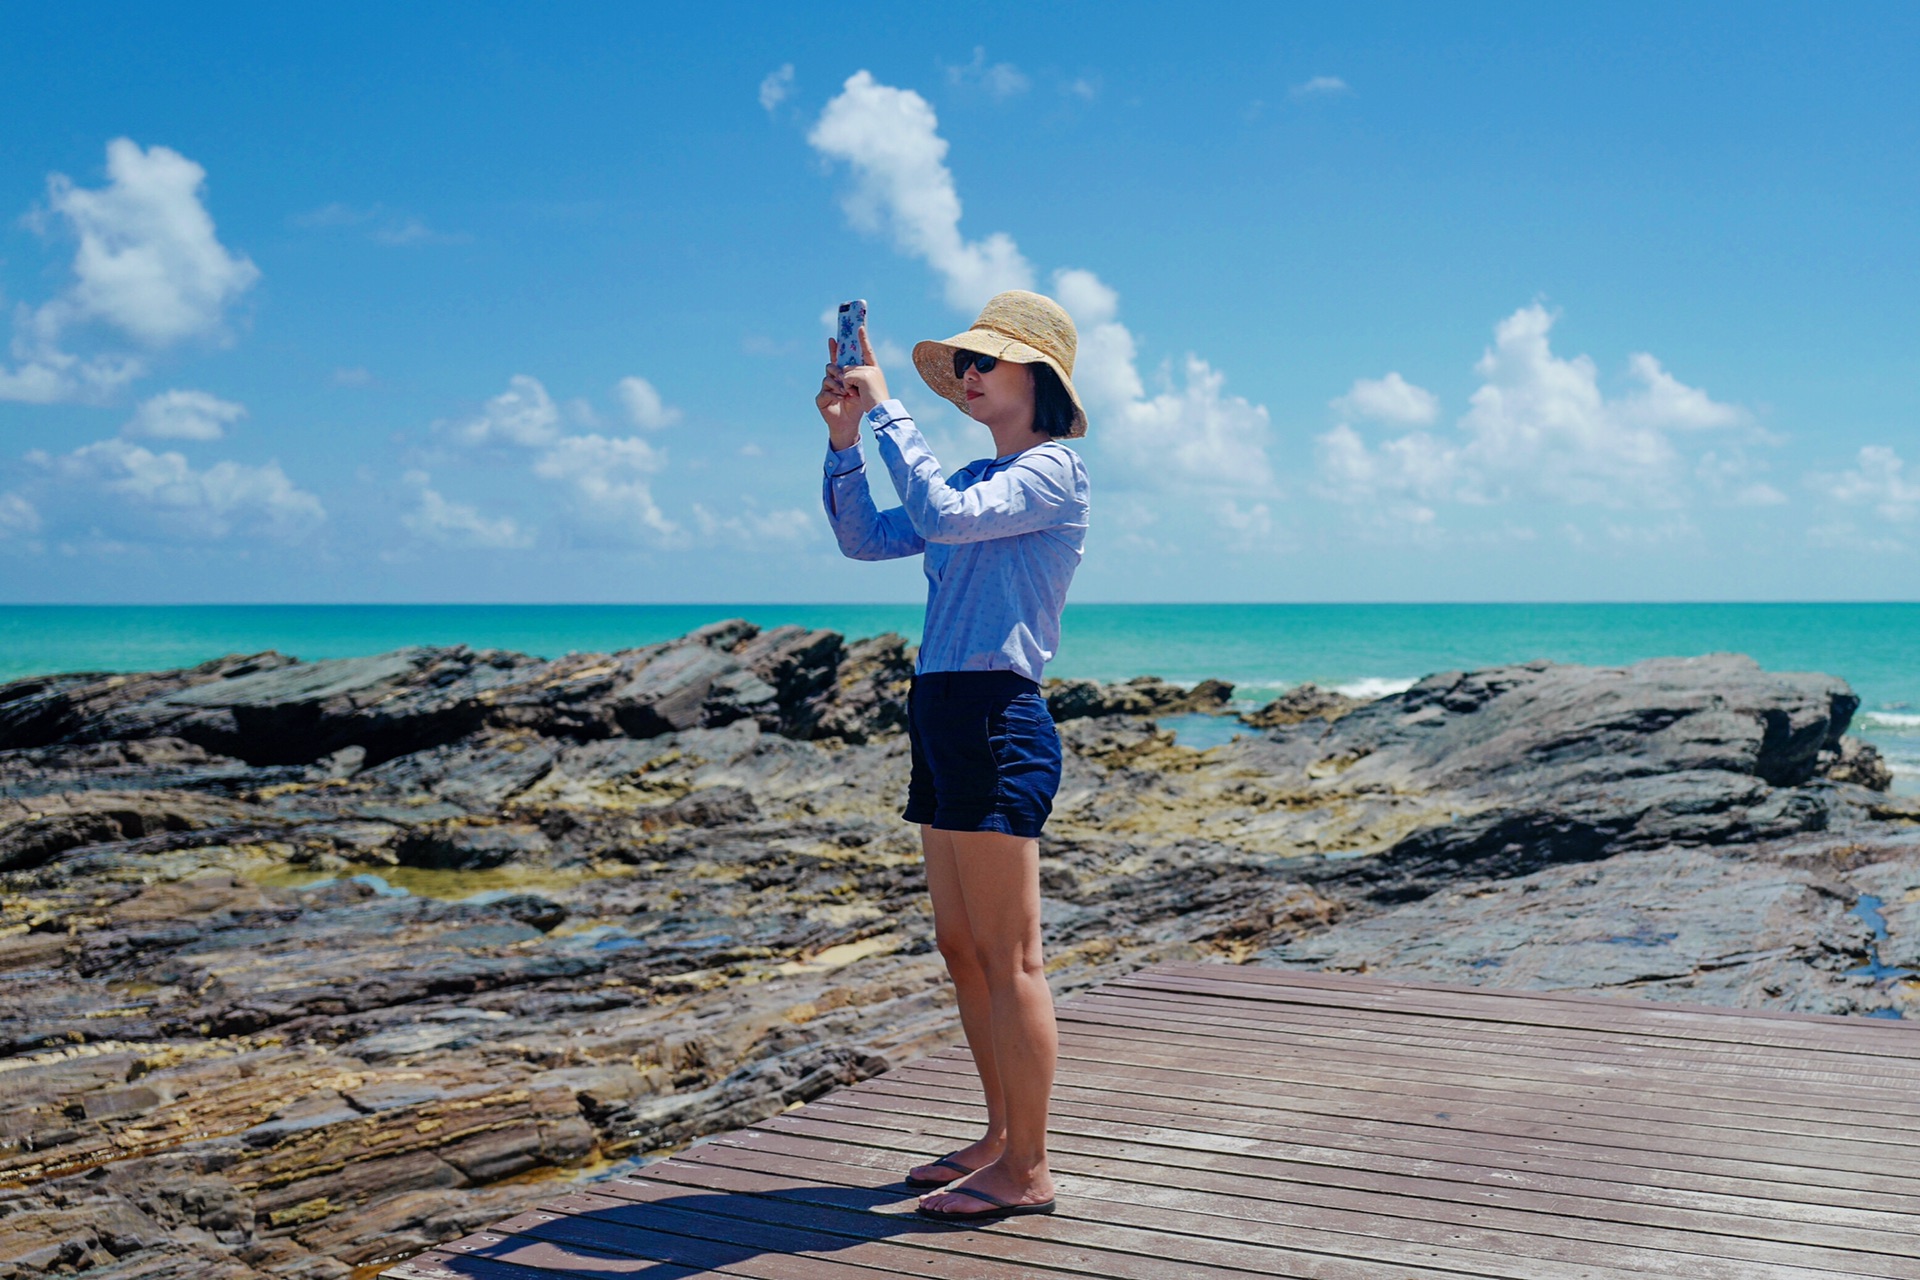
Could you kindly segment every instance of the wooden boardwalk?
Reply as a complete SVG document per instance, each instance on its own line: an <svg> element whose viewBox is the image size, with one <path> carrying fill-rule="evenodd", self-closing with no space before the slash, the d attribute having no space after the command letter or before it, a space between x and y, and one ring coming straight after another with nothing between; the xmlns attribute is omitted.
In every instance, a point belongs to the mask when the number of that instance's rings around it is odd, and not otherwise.
<svg viewBox="0 0 1920 1280"><path fill-rule="evenodd" d="M973 1228L919 1220L899 1179L908 1167L976 1137L982 1117L963 1050L947 1050L624 1177L605 1181L387 1270L392 1280L739 1277L767 1280L875 1280L882 1275L1012 1280L1035 1277L1312 1277L1324 1280L1603 1280L1610 1277L1796 1280L1850 1275L1920 1280L1920 1026L1413 984L1268 969L1184 964L1149 968L1061 1002L1062 1055L1051 1139L1060 1212Z"/></svg>

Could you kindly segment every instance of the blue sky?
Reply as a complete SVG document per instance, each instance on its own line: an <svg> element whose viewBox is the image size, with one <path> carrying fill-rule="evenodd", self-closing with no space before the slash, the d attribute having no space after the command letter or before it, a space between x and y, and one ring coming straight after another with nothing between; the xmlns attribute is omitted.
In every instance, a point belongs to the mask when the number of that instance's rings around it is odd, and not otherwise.
<svg viewBox="0 0 1920 1280"><path fill-rule="evenodd" d="M0 290L11 342L0 368L0 598L18 601L888 601L920 596L918 565L840 561L817 505L823 430L811 406L831 306L866 296L889 376L951 466L990 451L986 434L926 392L903 357L913 340L957 332L994 288L1026 284L1058 295L1079 320L1095 512L1076 600L1914 599L1920 580L1920 102L1914 5L1253 6L1175 22L1164 5L868 7L846 28L809 9L714 5L666 19L660 6L194 7L8 5L0 65Z"/></svg>

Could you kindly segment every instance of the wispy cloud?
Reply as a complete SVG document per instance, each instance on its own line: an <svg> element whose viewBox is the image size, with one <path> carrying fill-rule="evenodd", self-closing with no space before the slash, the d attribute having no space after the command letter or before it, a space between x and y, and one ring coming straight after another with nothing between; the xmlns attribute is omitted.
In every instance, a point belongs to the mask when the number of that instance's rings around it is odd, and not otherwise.
<svg viewBox="0 0 1920 1280"><path fill-rule="evenodd" d="M1005 101L1026 92L1031 87L1030 79L1009 61L989 63L983 46L975 46L971 60L965 64L945 66L948 83L955 87L981 90L997 101Z"/></svg>
<svg viewBox="0 0 1920 1280"><path fill-rule="evenodd" d="M462 232L445 232L434 229L420 218L389 209L378 203L362 209L336 202L289 218L290 223L297 228L311 230L349 229L373 242L387 247L402 247L420 245L450 245L471 243L473 236Z"/></svg>
<svg viewBox="0 0 1920 1280"><path fill-rule="evenodd" d="M124 436L197 440L221 439L227 427L248 416L244 405L220 399L206 392L175 389L152 397L141 404L121 431Z"/></svg>
<svg viewBox="0 0 1920 1280"><path fill-rule="evenodd" d="M1809 484L1824 497L1845 506L1870 509L1887 521L1904 524L1920 517L1920 480L1909 479L1905 472L1905 462L1892 447L1870 444L1857 452L1855 468L1835 473L1817 473L1809 478Z"/></svg>
<svg viewBox="0 0 1920 1280"><path fill-rule="evenodd" d="M570 401L565 412L536 377L516 373L504 391L486 401L476 416L440 428L456 442L497 451L558 497L565 527L575 537L610 545L679 546L685 541L682 527L662 510L653 493L653 479L667 468L667 453L642 435L614 436L595 430L568 433L565 419L596 426L600 417L585 400ZM421 479L419 506L404 522L415 532L446 545L513 547L532 545L534 527L446 498ZM681 410L664 402L646 379L632 376L616 384L615 393L633 423L652 433L678 422Z"/></svg>
<svg viewBox="0 0 1920 1280"><path fill-rule="evenodd" d="M1289 96L1296 100L1344 96L1352 92L1349 86L1340 76L1318 75L1289 88Z"/></svg>
<svg viewBox="0 0 1920 1280"><path fill-rule="evenodd" d="M403 480L418 491L418 502L414 509L402 516L402 523L410 530L427 541L446 547L500 550L525 548L533 545L535 533L510 516L485 517L472 505L450 501L431 486L431 477L426 471L414 470L407 473Z"/></svg>
<svg viewBox="0 0 1920 1280"><path fill-rule="evenodd" d="M771 113L790 96L795 83L796 73L793 63L786 63L764 77L759 86L759 102L763 109Z"/></svg>
<svg viewBox="0 0 1920 1280"><path fill-rule="evenodd" d="M78 529L103 530L117 539L215 542L236 534L285 542L301 541L327 520L320 498L296 486L275 461L254 465L227 459L198 469L180 452L155 452L125 439L113 438L86 445L60 456L34 450L25 457L41 476L38 506L55 522Z"/></svg>

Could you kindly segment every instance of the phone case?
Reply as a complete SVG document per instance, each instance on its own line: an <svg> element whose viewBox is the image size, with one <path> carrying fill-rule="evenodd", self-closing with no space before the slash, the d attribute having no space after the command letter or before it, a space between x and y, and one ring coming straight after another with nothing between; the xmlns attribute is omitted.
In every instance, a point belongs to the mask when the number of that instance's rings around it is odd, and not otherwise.
<svg viewBox="0 0 1920 1280"><path fill-rule="evenodd" d="M845 368L861 365L862 361L858 330L866 322L867 302L859 299L840 304L838 315L836 366Z"/></svg>

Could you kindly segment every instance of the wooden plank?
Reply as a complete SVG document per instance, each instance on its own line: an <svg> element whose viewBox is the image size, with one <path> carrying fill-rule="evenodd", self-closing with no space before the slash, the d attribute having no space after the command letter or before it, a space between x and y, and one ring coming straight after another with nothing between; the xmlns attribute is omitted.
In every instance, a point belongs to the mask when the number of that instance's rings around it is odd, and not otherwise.
<svg viewBox="0 0 1920 1280"><path fill-rule="evenodd" d="M1237 1233L1241 1222L1259 1222L1420 1243L1471 1243L1514 1258L1554 1258L1700 1280L1713 1276L1752 1274L1753 1264L1765 1264L1767 1277L1781 1276L1783 1267L1797 1267L1819 1275L1906 1277L1915 1271L1911 1259L1819 1244L1796 1236L1748 1238L1698 1231L1662 1231L1602 1220L1589 1222L1392 1195L1346 1192L1344 1203L1303 1200L1291 1194L1263 1194L1218 1175L1211 1186L1190 1186L1177 1179L1178 1167L1133 1166L1127 1177L1100 1176L1077 1168L1056 1170L1065 1215L1111 1220L1117 1216L1132 1222L1137 1207L1160 1207L1198 1216L1186 1225L1195 1235ZM853 1185L870 1185L893 1171L869 1166L872 1155L912 1144L915 1135L894 1133L894 1147L867 1149L829 1144L801 1160L752 1152L750 1163L730 1162L765 1177L795 1175ZM729 1163L730 1148L721 1143L701 1152L700 1164ZM904 1153L894 1158L903 1165L914 1158Z"/></svg>
<svg viewBox="0 0 1920 1280"><path fill-rule="evenodd" d="M1428 1139L1409 1126L1383 1125L1358 1126L1356 1135L1334 1128L1306 1130L1250 1117L1209 1113L1195 1119L1174 1113L1146 1113L1123 1107L1059 1100L1054 1110L1060 1131L1076 1125L1116 1133L1123 1124L1139 1128L1138 1141L1153 1144L1146 1134L1183 1134L1182 1146L1239 1135L1258 1140L1266 1133L1274 1138L1349 1151L1365 1150L1365 1143L1350 1141L1350 1136L1403 1141L1393 1150L1424 1159L1440 1159L1439 1151L1450 1151L1454 1165L1508 1169L1519 1163L1506 1151ZM985 1111L971 1099L952 1094L934 1096L880 1092L844 1092L815 1105L808 1115L822 1119L850 1119L844 1111L869 1111L889 1118L869 1122L883 1126L918 1117L940 1117L961 1126L956 1136L969 1136L985 1119ZM1662 1168L1622 1164L1605 1151L1569 1146L1564 1159L1577 1159L1637 1182ZM1774 1213L1782 1183L1749 1177L1752 1198L1767 1203L1763 1213ZM1912 1235L1916 1257L1920 1257L1920 1221L1901 1215L1888 1229ZM1678 1172L1695 1174L1698 1165L1677 1165Z"/></svg>
<svg viewBox="0 0 1920 1280"><path fill-rule="evenodd" d="M1255 981L1281 986L1310 987L1339 992L1361 990L1530 1002L1541 1005L1564 1005L1575 1009L1642 1010L1662 1021L1681 1015L1703 1015L1710 1019L1751 1019L1845 1036L1857 1033L1870 1038L1920 1035L1920 1029L1908 1024L1850 1016L1601 995L1589 992L1453 984L1252 964L1245 965L1169 960L1123 977L1164 973L1197 974L1233 973Z"/></svg>
<svg viewBox="0 0 1920 1280"><path fill-rule="evenodd" d="M1063 1132L1049 1143L1064 1169L1095 1172L1127 1181L1142 1168L1165 1174L1186 1171L1222 1177L1288 1197L1300 1183L1426 1200L1533 1205L1547 1212L1578 1214L1598 1220L1627 1222L1642 1209L1683 1212L1723 1223L1727 1232L1762 1239L1797 1240L1829 1227L1833 1232L1870 1231L1878 1238L1905 1238L1913 1225L1900 1214L1655 1187L1643 1184L1593 1182L1565 1176L1524 1172L1511 1176L1471 1168L1439 1169L1427 1162L1383 1161L1370 1166L1360 1161L1319 1164L1265 1155L1186 1150L1173 1157L1160 1146ZM676 1159L744 1163L750 1168L773 1168L775 1158L834 1159L871 1164L896 1178L928 1154L927 1150L906 1151L897 1143L852 1125L815 1135L808 1129L746 1131L701 1147ZM912 1134L930 1146L951 1141L960 1132L939 1121L926 1121ZM849 1147L873 1146L871 1157L847 1154ZM1850 1247L1842 1236L1832 1235L1835 1247Z"/></svg>
<svg viewBox="0 0 1920 1280"><path fill-rule="evenodd" d="M1190 1204L1170 1204L1136 1186L1122 1199L1100 1195L1101 1180L1065 1177L1060 1210L1047 1230L1074 1231L1120 1219L1136 1227L1203 1239L1228 1234L1244 1242L1386 1261L1416 1258L1470 1269L1468 1274L1546 1280L1567 1276L1677 1276L1692 1280L1826 1280L1845 1275L1882 1275L1881 1271L1838 1270L1806 1265L1807 1249L1799 1245L1767 1244L1761 1250L1771 1255L1758 1261L1681 1254L1657 1248L1490 1228L1484 1223L1458 1224L1364 1212L1331 1211L1292 1203L1235 1201L1236 1213L1223 1222L1218 1197L1181 1193ZM804 1164L809 1178L858 1183L873 1175L858 1163L817 1156ZM753 1173L784 1185L781 1175L757 1168ZM674 1178L691 1177L684 1161ZM1183 1256L1177 1243L1167 1256Z"/></svg>
<svg viewBox="0 0 1920 1280"><path fill-rule="evenodd" d="M1792 1049L1806 1052L1889 1057L1896 1065L1910 1058L1908 1043L1915 1029L1890 1020L1857 1019L1858 1027L1829 1025L1807 1026L1780 1015L1596 998L1579 1004L1526 1000L1524 993L1496 994L1384 983L1338 987L1325 982L1295 983L1221 965L1216 971L1147 969L1113 980L1113 987L1182 990L1240 1000L1409 1013L1428 1018L1457 1018L1575 1030L1599 1030L1644 1036Z"/></svg>
<svg viewBox="0 0 1920 1280"><path fill-rule="evenodd" d="M1592 1201L1501 1186L1473 1187L1411 1176L1335 1173L1335 1177L1288 1175L1276 1168L1257 1178L1109 1154L1095 1160L1065 1152L1054 1170L1066 1195L1086 1195L1089 1185L1172 1187L1238 1200L1272 1200L1291 1205L1312 1205L1379 1217L1410 1217L1617 1243L1639 1242L1678 1251L1761 1261L1788 1247L1797 1261L1822 1266L1879 1253L1895 1260L1882 1265L1912 1272L1911 1258L1920 1258L1920 1235L1865 1228L1612 1201ZM975 1131L975 1124L948 1125L911 1116L883 1116L903 1126L879 1128L870 1141L841 1142L841 1161L866 1163L866 1157L844 1153L847 1147L869 1147L874 1153L873 1179L890 1178L937 1148ZM766 1172L803 1172L812 1166L799 1160L780 1167L758 1150L750 1155L752 1166ZM692 1159L725 1162L731 1149L724 1143L704 1147Z"/></svg>
<svg viewBox="0 0 1920 1280"><path fill-rule="evenodd" d="M1418 1091L1391 1088L1388 1080L1358 1080L1344 1071L1347 1086L1321 1083L1302 1070L1295 1081L1242 1080L1247 1087L1233 1087L1236 1077L1215 1077L1206 1084L1168 1095L1164 1071L1145 1066L1107 1065L1078 1060L1068 1074L1076 1087L1109 1091L1128 1105L1183 1110L1189 1103L1204 1101L1307 1115L1394 1118L1460 1132L1502 1132L1500 1121L1519 1118L1645 1136L1657 1124L1665 1132L1707 1140L1723 1137L1736 1142L1771 1134L1820 1137L1833 1133L1861 1144L1856 1151L1877 1151L1878 1134L1862 1126L1835 1125L1831 1130L1812 1121L1755 1116L1742 1125L1740 1115L1665 1104L1594 1106L1551 1093L1523 1093L1512 1089L1429 1086ZM948 1058L925 1059L869 1084L875 1088L911 1088L923 1078L952 1076L962 1088L978 1089L970 1064Z"/></svg>
<svg viewBox="0 0 1920 1280"><path fill-rule="evenodd" d="M1405 1092L1408 1088L1445 1087L1476 1090L1490 1102L1502 1096L1564 1095L1589 1100L1592 1110L1629 1119L1649 1119L1647 1098L1664 1099L1671 1110L1684 1103L1702 1126L1749 1131L1766 1126L1747 1111L1766 1096L1741 1097L1749 1091L1721 1086L1712 1072L1701 1070L1690 1079L1680 1073L1643 1073L1606 1067L1513 1067L1472 1072L1470 1062L1436 1060L1431 1056L1363 1053L1337 1054L1294 1042L1259 1046L1214 1043L1197 1036L1171 1041L1160 1028L1081 1023L1062 1019L1059 1044L1078 1058L1118 1057L1141 1067L1185 1072L1185 1076L1232 1076L1269 1082L1278 1093L1288 1084L1338 1079L1357 1092ZM1782 1141L1807 1140L1826 1140L1836 1148L1871 1155L1882 1168L1920 1170L1920 1143L1897 1130L1854 1138L1804 1115L1799 1125L1769 1127Z"/></svg>
<svg viewBox="0 0 1920 1280"><path fill-rule="evenodd" d="M1528 1002L1524 992L1503 992L1498 997L1481 990L1390 984L1338 987L1329 984L1281 982L1253 975L1252 968L1234 968L1223 974L1197 973L1201 965L1177 972L1167 965L1113 980L1115 986L1184 990L1230 998L1408 1013L1434 1018L1452 1017L1563 1028L1618 1031L1635 1034L1803 1049L1809 1052L1886 1056L1897 1064L1913 1061L1916 1029L1885 1020L1858 1019L1863 1031L1824 1018L1817 1026L1805 1026L1784 1015L1683 1006L1661 1007L1647 1001L1637 1006L1596 998L1573 1004L1547 1000ZM1517 998L1512 1006L1503 1003L1509 994Z"/></svg>
<svg viewBox="0 0 1920 1280"><path fill-rule="evenodd" d="M562 1194L539 1208L386 1269L391 1280L520 1280L732 1277L756 1280L1009 1280L1101 1276L1133 1280L1653 1280L1920 1280L1920 1029L1877 1022L1178 962L1139 971L1060 1003L1062 1053L1050 1137L1061 1210L972 1228L916 1218L904 1170L978 1135L984 1116L970 1062L953 1048L623 1177Z"/></svg>
<svg viewBox="0 0 1920 1280"><path fill-rule="evenodd" d="M1221 1035L1230 1029L1258 1032L1282 1028L1322 1039L1429 1049L1442 1053L1497 1053L1554 1059L1621 1061L1656 1067L1702 1064L1731 1075L1768 1080L1782 1072L1807 1073L1847 1087L1883 1087L1908 1094L1920 1080L1920 1062L1909 1073L1889 1068L1887 1058L1854 1054L1836 1063L1823 1056L1811 1070L1806 1053L1697 1040L1680 1042L1665 1038L1453 1019L1433 1020L1295 1004L1220 1000L1188 993L1139 988L1115 994L1096 988L1062 1004L1083 1020L1096 1020L1109 1013L1146 1013L1212 1027Z"/></svg>
<svg viewBox="0 0 1920 1280"><path fill-rule="evenodd" d="M1513 1182L1534 1174L1579 1181L1588 1194L1644 1188L1707 1192L1751 1201L1839 1207L1911 1215L1913 1198L1858 1190L1811 1187L1789 1182L1769 1182L1695 1170L1629 1168L1572 1155L1501 1159L1490 1153L1451 1150L1446 1144L1416 1143L1384 1139L1349 1145L1311 1139L1285 1140L1209 1134L1156 1125L1092 1119L1062 1113L1052 1125L1050 1143L1057 1137L1066 1149L1085 1151L1087 1140L1129 1143L1136 1149L1158 1149L1157 1158L1169 1163L1204 1153L1255 1161L1275 1160L1297 1165L1328 1165L1374 1169L1419 1168L1425 1176L1467 1181L1503 1180ZM771 1119L749 1133L803 1133L825 1138L850 1137L842 1122L799 1111Z"/></svg>
<svg viewBox="0 0 1920 1280"><path fill-rule="evenodd" d="M1732 1188L1709 1178L1679 1178L1685 1186L1658 1186L1650 1182L1595 1176L1592 1169L1542 1169L1538 1163L1525 1169L1397 1157L1377 1157L1366 1152L1298 1145L1292 1150L1214 1150L1112 1136L1106 1127L1064 1116L1048 1137L1049 1148L1072 1158L1075 1167L1109 1155L1147 1165L1179 1165L1280 1182L1324 1182L1330 1186L1405 1189L1397 1178L1413 1178L1433 1196L1479 1197L1489 1192L1536 1192L1594 1206L1596 1216L1614 1212L1612 1205L1648 1205L1798 1224L1829 1224L1904 1236L1920 1235L1920 1220L1909 1213L1810 1199L1781 1199L1768 1188ZM916 1131L943 1134L937 1142L979 1137L978 1123L955 1125L938 1117L915 1117ZM932 1152L918 1151L908 1167ZM805 1110L792 1114L814 1120ZM715 1145L733 1141L728 1135Z"/></svg>
<svg viewBox="0 0 1920 1280"><path fill-rule="evenodd" d="M1330 1065L1356 1079L1403 1078L1411 1082L1489 1087L1530 1088L1543 1083L1592 1099L1609 1099L1630 1105L1651 1091L1682 1095L1702 1108L1737 1115L1771 1096L1762 1091L1723 1083L1707 1070L1692 1075L1642 1072L1602 1063L1589 1068L1532 1069L1517 1060L1490 1060L1453 1067L1426 1057L1355 1051L1344 1054L1315 1053L1309 1045L1281 1042L1253 1053L1244 1046L1194 1035L1176 1039L1164 1027L1122 1025L1118 1018L1090 1024L1068 1016L1058 1021L1061 1049L1096 1057L1116 1055L1145 1064L1207 1075L1206 1062L1219 1062L1219 1074L1287 1076L1288 1072L1312 1068L1324 1073ZM1856 1099L1854 1108L1908 1106L1918 1092L1900 1099L1867 1096ZM1785 1079L1779 1087L1830 1104L1840 1100Z"/></svg>
<svg viewBox="0 0 1920 1280"><path fill-rule="evenodd" d="M1718 1170L1730 1176L1824 1188L1833 1181L1819 1176L1800 1177L1792 1149L1750 1143L1737 1148L1677 1141L1652 1131L1637 1145L1631 1133L1608 1129L1589 1130L1548 1122L1529 1125L1520 1109L1509 1109L1505 1118L1491 1123L1484 1112L1420 1112L1416 1100L1385 1099L1380 1107L1354 1107L1344 1114L1329 1110L1295 1111L1284 1106L1250 1107L1174 1097L1124 1094L1093 1081L1083 1084L1065 1077L1056 1085L1057 1114L1096 1118L1110 1116L1163 1127L1226 1134L1250 1124L1300 1140L1339 1145L1364 1145L1383 1138L1478 1154L1478 1162L1501 1162L1536 1154L1572 1154L1614 1167ZM832 1103L909 1110L918 1105L977 1105L977 1089L953 1076L953 1085L919 1087L894 1081L885 1089L857 1095L836 1095ZM1910 1179L1884 1183L1868 1173L1863 1185L1920 1198L1920 1184ZM1782 1165L1795 1171L1794 1176L1781 1177Z"/></svg>
<svg viewBox="0 0 1920 1280"><path fill-rule="evenodd" d="M1259 1275L1319 1274L1335 1262L1392 1266L1400 1276L1407 1267L1435 1268L1475 1276L1513 1280L1623 1280L1648 1273L1519 1253L1495 1253L1484 1249L1489 1233L1447 1227L1427 1234L1442 1238L1430 1241L1403 1240L1367 1231L1365 1220L1353 1220L1350 1231L1238 1221L1229 1236L1205 1216L1147 1206L1128 1206L1123 1217L1110 1211L1085 1212L1094 1202L1077 1198L1051 1217L1018 1220L1025 1240L1110 1250L1112 1254L1085 1260L1086 1274L1107 1275L1118 1254L1144 1259L1164 1268L1173 1259L1201 1261ZM735 1166L724 1176L709 1162L683 1162L665 1175L678 1182L705 1186L717 1181L762 1180L768 1188L791 1186L787 1177ZM817 1158L807 1163L808 1179L861 1182L869 1171L861 1166ZM1804 1280L1832 1280L1832 1272L1811 1272ZM1737 1280L1757 1280L1759 1272L1741 1272Z"/></svg>

